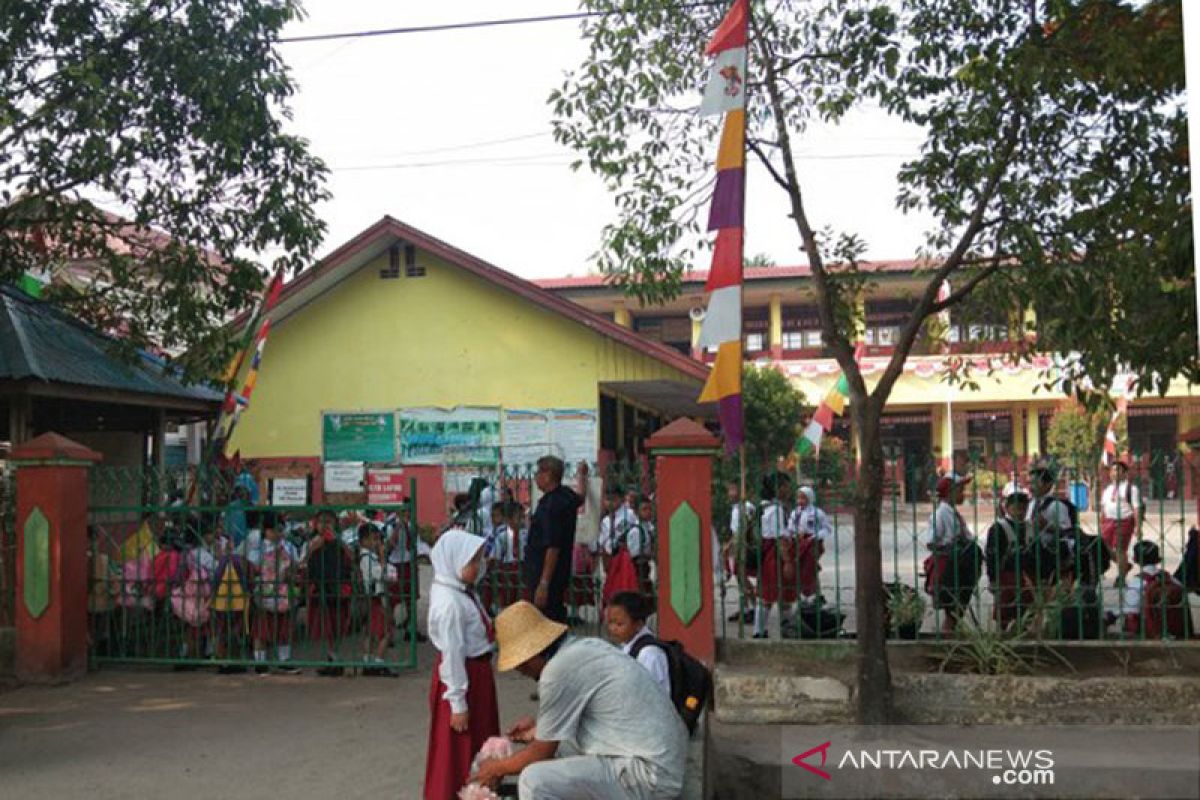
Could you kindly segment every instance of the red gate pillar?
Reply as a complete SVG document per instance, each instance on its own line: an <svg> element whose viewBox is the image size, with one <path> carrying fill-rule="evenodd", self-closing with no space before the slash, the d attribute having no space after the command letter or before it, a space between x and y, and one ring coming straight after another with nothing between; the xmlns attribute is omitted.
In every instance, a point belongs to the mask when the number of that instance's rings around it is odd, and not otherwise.
<svg viewBox="0 0 1200 800"><path fill-rule="evenodd" d="M16 672L18 679L28 682L60 682L84 676L87 668L87 548L88 466L102 458L99 454L58 434L46 433L14 448L10 459L16 464L17 507L16 644Z"/></svg>
<svg viewBox="0 0 1200 800"><path fill-rule="evenodd" d="M663 428L647 440L647 447L656 459L657 495L658 635L663 639L680 641L688 652L711 667L715 660L712 529L712 460L720 442L695 421L682 418Z"/></svg>

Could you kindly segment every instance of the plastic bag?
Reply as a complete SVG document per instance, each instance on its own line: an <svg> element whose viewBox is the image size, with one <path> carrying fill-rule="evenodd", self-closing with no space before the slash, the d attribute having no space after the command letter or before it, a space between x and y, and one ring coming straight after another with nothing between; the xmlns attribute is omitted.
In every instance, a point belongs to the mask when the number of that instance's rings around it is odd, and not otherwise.
<svg viewBox="0 0 1200 800"><path fill-rule="evenodd" d="M510 757L514 751L513 742L506 737L490 737L484 743L472 762L470 774L477 774L482 764L486 761ZM458 794L459 800L499 800L499 796L493 790L474 783L470 783L463 787Z"/></svg>

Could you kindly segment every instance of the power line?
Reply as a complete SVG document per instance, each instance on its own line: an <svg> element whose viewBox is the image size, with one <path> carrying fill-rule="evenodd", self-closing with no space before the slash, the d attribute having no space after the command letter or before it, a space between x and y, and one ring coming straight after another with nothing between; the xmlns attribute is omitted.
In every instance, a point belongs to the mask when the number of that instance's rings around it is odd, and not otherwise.
<svg viewBox="0 0 1200 800"><path fill-rule="evenodd" d="M537 164L544 165L551 163L565 165L572 162L563 159L563 153L538 153L514 156L493 156L489 157L448 159L420 162L395 163L372 165L356 165L330 168L335 172L346 172L376 170L405 169L422 167L458 165L463 164L520 166ZM560 161L548 162L547 159L560 159Z"/></svg>
<svg viewBox="0 0 1200 800"><path fill-rule="evenodd" d="M574 20L630 13L636 9L628 8L603 11L590 11L516 18L508 18L415 26L286 37L278 38L275 43L284 44L376 37L393 35L435 32ZM705 2L684 3L674 6L672 10L683 10L701 7L709 7L723 4L724 0L709 0Z"/></svg>

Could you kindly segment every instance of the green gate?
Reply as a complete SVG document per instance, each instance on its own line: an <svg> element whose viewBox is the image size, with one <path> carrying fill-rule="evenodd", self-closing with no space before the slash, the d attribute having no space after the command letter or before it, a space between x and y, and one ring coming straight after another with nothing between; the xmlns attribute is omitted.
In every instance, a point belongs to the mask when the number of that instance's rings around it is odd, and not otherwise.
<svg viewBox="0 0 1200 800"><path fill-rule="evenodd" d="M89 585L89 642L93 663L171 664L178 669L217 668L221 671L294 672L315 667L321 674L342 674L347 668L371 675L392 675L416 665L418 581L416 507L351 505L263 506L249 474L202 467L157 469L96 466L90 472L89 535L91 562Z"/></svg>

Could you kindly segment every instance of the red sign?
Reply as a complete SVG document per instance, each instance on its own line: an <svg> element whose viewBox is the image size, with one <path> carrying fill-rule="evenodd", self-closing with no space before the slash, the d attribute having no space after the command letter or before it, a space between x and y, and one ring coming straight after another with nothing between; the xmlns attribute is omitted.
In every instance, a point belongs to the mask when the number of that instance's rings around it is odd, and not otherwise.
<svg viewBox="0 0 1200 800"><path fill-rule="evenodd" d="M368 471L368 504L373 505L395 504L404 501L407 493L407 480L403 469L373 469Z"/></svg>

